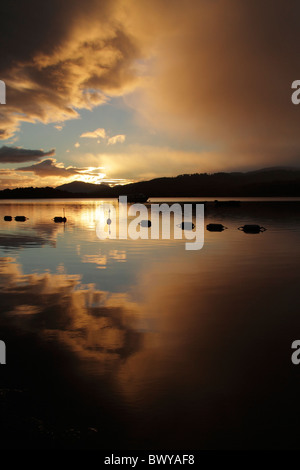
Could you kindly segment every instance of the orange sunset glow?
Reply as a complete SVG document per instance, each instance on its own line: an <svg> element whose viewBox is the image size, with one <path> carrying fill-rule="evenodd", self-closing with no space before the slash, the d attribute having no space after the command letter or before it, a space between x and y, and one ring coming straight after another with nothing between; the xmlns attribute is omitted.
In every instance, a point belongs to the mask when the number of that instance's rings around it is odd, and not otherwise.
<svg viewBox="0 0 300 470"><path fill-rule="evenodd" d="M185 173L244 170L280 165L299 166L299 113L296 106L291 106L290 85L297 76L296 60L299 30L296 18L298 7L295 2L267 1L263 6L258 2L241 2L236 0L172 2L172 7L165 1L110 0L88 1L83 4L69 0L60 3L55 1L41 11L36 22L37 0L31 0L15 9L13 24L8 23L1 33L5 44L0 65L0 78L6 83L7 95L6 105L0 107L0 137L3 143L0 153L0 187L33 186L56 186L76 180L92 183L119 181L123 183ZM8 2L3 15L10 17ZM275 21L269 21L270 10Z"/></svg>
<svg viewBox="0 0 300 470"><path fill-rule="evenodd" d="M299 450L300 390L300 46L300 1L294 0L8 0L0 0L0 58L0 450L30 450L72 450L97 450L97 466L141 469L154 465L204 466L203 460L207 455L211 465L214 450Z"/></svg>

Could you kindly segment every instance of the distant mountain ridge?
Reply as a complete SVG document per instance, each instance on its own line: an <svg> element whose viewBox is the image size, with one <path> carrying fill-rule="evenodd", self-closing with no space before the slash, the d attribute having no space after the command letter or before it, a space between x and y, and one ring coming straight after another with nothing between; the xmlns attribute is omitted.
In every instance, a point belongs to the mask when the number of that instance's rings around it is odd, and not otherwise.
<svg viewBox="0 0 300 470"><path fill-rule="evenodd" d="M122 195L132 195L142 193L150 197L244 197L248 196L257 197L270 197L274 196L281 197L287 196L292 197L300 197L300 168L284 168L277 167L247 172L222 172L210 174L205 173L185 174L174 177L166 177L111 187L105 184L95 184L76 181L53 188L25 188L7 189L0 191L0 199L11 198L84 198L88 197L103 198L113 198Z"/></svg>
<svg viewBox="0 0 300 470"><path fill-rule="evenodd" d="M98 188L99 190L99 185L97 184L90 183L79 181L72 181L74 182L64 184L56 187L55 189L66 191L73 193L90 193L95 192ZM108 186L103 184L100 186L104 186Z"/></svg>

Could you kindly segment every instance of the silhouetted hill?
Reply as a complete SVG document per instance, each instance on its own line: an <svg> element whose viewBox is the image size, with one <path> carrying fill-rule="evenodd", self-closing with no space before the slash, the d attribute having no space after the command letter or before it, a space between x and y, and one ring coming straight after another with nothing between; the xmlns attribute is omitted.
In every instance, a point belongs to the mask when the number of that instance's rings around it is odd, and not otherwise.
<svg viewBox="0 0 300 470"><path fill-rule="evenodd" d="M73 193L91 193L97 191L95 190L99 190L99 186L101 186L101 189L106 190L110 187L109 186L104 184L98 185L96 184L79 181L73 181L73 182L61 185L55 188L56 189Z"/></svg>
<svg viewBox="0 0 300 470"><path fill-rule="evenodd" d="M23 198L84 198L88 197L105 198L112 198L121 195L130 195L142 193L150 197L243 197L248 196L264 197L281 196L300 197L300 169L282 168L270 168L248 172L234 172L228 173L222 172L211 174L186 174L175 177L165 177L119 186L110 187L104 184L98 185L76 181L56 188L18 188L11 190L7 189L0 192L0 199Z"/></svg>
<svg viewBox="0 0 300 470"><path fill-rule="evenodd" d="M53 198L61 198L72 197L71 193L55 189L51 187L38 188L30 187L26 187L28 188L23 188L7 189L0 191L0 199L22 199L22 198L26 199Z"/></svg>
<svg viewBox="0 0 300 470"><path fill-rule="evenodd" d="M56 188L48 187L40 188L36 187L32 187L11 189L7 189L0 191L0 199L29 199L52 198L76 198L99 197L104 198L111 197L109 198L116 197L112 194L112 190L109 186L103 185L94 185L97 189L97 194L95 197L94 193L80 192L72 192Z"/></svg>
<svg viewBox="0 0 300 470"><path fill-rule="evenodd" d="M300 196L300 170L296 169L276 169L265 169L261 171L244 173L240 172L227 173L223 172L212 174L186 174L171 178L158 178L150 181L134 183L121 187L112 188L122 194L142 193L154 197L217 197L226 197L259 196L263 197L272 196Z"/></svg>

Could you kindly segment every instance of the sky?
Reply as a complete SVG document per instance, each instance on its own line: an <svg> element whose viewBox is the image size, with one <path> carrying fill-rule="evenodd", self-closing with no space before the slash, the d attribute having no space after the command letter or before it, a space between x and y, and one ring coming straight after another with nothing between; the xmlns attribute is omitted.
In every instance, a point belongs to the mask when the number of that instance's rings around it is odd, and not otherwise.
<svg viewBox="0 0 300 470"><path fill-rule="evenodd" d="M49 0L42 5L38 0L1 0L0 15L3 21L0 32L1 49L0 78L6 85L6 104L0 104L0 189L24 186L55 186L75 180L114 184L188 173L227 171L243 171L276 166L300 166L300 108L291 102L292 82L300 78L300 4L294 0L181 0L63 0Z"/></svg>

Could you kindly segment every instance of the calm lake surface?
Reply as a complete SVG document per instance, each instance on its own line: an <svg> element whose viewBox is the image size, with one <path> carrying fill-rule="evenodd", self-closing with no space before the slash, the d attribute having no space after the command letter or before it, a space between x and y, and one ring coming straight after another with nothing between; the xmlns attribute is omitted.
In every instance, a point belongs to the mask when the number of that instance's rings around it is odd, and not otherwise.
<svg viewBox="0 0 300 470"><path fill-rule="evenodd" d="M220 233L205 231L203 249L196 251L185 251L185 240L100 240L96 233L97 222L107 215L100 200L50 200L28 201L0 201L0 339L6 343L7 364L0 366L1 447L132 449L179 449L300 448L300 367L291 363L291 343L300 337L300 202L284 200L275 202L243 201L239 207L218 207L209 201L205 206L205 223L221 223L228 228ZM259 224L268 229L265 233L247 234L236 229L245 224ZM55 224L52 218L63 215L64 207L67 219L67 224ZM14 221L16 215L29 217L25 222ZM10 223L3 220L8 214L14 218Z"/></svg>

